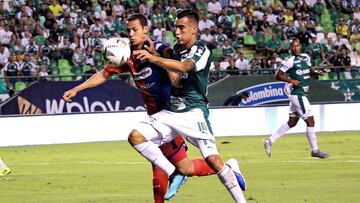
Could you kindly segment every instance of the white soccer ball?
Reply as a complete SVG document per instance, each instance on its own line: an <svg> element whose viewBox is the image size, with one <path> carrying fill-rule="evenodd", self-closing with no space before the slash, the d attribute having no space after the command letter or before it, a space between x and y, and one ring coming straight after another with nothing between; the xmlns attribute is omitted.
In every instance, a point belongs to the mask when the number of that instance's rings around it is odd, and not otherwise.
<svg viewBox="0 0 360 203"><path fill-rule="evenodd" d="M103 55L106 61L110 64L116 66L121 66L125 64L130 57L131 53L129 42L130 41L126 38L110 38L103 43L102 52L103 50Z"/></svg>

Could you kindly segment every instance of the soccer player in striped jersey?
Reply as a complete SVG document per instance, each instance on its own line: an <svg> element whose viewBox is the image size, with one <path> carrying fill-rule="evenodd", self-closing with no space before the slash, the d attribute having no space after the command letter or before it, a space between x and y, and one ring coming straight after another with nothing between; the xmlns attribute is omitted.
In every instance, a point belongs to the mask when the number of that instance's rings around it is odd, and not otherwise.
<svg viewBox="0 0 360 203"><path fill-rule="evenodd" d="M171 86L172 82L176 83L176 75L171 73L160 67L151 63L137 59L137 56L133 52L126 64L120 67L106 65L103 70L97 73L80 85L64 93L63 100L70 101L80 91L89 88L97 86L103 83L113 75L125 72L130 72L135 82L141 93L147 108L148 115L154 114L165 108L170 96ZM161 151L168 160L178 168L176 169L184 175L177 174L172 181L175 182L166 194L168 183L168 175L158 167L153 164L153 181L154 203L160 203L164 202L164 198L169 199L175 194L180 186L185 183L187 176L203 176L210 175L215 173L207 164L204 159L188 160L186 152L186 144L181 136L176 136L178 137L171 142L160 146ZM147 18L140 14L134 14L128 18L128 24L127 24L132 51L146 48L153 53L156 47L157 53L166 53L166 46L156 41L152 41L148 36L149 29L147 25ZM169 77L173 78L170 81Z"/></svg>
<svg viewBox="0 0 360 203"><path fill-rule="evenodd" d="M307 97L311 75L316 77L320 74L311 68L310 57L306 54L301 52L302 48L299 39L294 39L291 44L292 55L283 61L275 76L276 79L290 84L291 88L289 97L290 101L290 107L289 120L284 124L274 133L268 138L264 139L264 144L266 155L270 158L271 154L272 145L280 138L291 128L295 126L301 117L306 122L307 128L307 132L306 132L312 151L310 156L321 158L328 158L328 154L320 151L317 143L317 139L314 128L315 121L311 110L311 106ZM288 73L290 77L288 77L283 73Z"/></svg>

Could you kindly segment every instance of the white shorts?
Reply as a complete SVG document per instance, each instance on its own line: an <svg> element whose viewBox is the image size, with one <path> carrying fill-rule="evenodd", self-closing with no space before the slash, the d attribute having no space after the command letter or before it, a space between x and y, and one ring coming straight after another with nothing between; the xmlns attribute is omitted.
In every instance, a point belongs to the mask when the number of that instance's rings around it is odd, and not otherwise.
<svg viewBox="0 0 360 203"><path fill-rule="evenodd" d="M311 106L307 97L305 96L289 95L290 103L290 116L293 116L295 112L296 113L298 117L303 118L301 119L306 120L308 117L313 116L311 108Z"/></svg>
<svg viewBox="0 0 360 203"><path fill-rule="evenodd" d="M215 139L211 129L210 124L207 118L205 118L204 113L199 109L192 109L191 111L179 113L172 112L165 110L163 110L153 115L149 116L147 120L142 122L137 125L135 129L141 133L146 139L160 145L164 143L168 143L180 135L192 141L190 142L200 148L203 157L205 158L210 155L219 154L216 146Z"/></svg>

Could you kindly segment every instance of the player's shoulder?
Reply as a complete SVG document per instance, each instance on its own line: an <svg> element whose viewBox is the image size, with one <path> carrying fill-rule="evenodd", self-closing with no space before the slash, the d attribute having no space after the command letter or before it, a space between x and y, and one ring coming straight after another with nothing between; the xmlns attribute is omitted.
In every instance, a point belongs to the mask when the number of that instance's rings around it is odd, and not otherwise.
<svg viewBox="0 0 360 203"><path fill-rule="evenodd" d="M301 53L300 55L303 59L304 60L308 62L312 61L311 60L310 56L306 53Z"/></svg>
<svg viewBox="0 0 360 203"><path fill-rule="evenodd" d="M284 62L290 62L294 61L295 57L294 55L290 55L286 57L285 57L283 61Z"/></svg>
<svg viewBox="0 0 360 203"><path fill-rule="evenodd" d="M306 53L302 53L299 55L307 59L310 59L310 56Z"/></svg>

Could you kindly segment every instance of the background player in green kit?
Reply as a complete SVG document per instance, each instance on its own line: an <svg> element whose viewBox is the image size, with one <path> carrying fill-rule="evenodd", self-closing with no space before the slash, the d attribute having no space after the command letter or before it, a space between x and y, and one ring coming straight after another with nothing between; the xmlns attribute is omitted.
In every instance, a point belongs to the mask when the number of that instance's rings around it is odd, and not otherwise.
<svg viewBox="0 0 360 203"><path fill-rule="evenodd" d="M315 135L314 126L315 122L312 113L310 104L307 98L310 80L310 76L317 76L320 74L312 69L311 66L310 57L306 54L300 52L302 48L299 39L294 39L291 44L292 55L283 61L275 76L276 79L282 81L289 83L291 87L289 98L290 100L290 113L288 122L284 124L274 133L268 138L264 139L264 145L266 154L270 157L271 155L271 149L276 140L283 136L289 129L295 126L301 117L306 122L307 128L306 133L312 150L311 155L312 157L326 158L330 155L320 151L318 147L316 133ZM289 78L284 74L285 72L289 74Z"/></svg>
<svg viewBox="0 0 360 203"><path fill-rule="evenodd" d="M167 107L163 110L150 116L149 120L138 125L130 134L128 139L131 145L143 156L167 173L170 178L176 173L175 168L162 154L158 147L161 143L166 143L174 139L179 134L185 137L199 148L208 165L215 171L223 184L237 203L244 203L246 201L242 192L247 187L244 179L240 172L238 163L235 159L231 159L225 163L222 160L217 149L215 140L208 117L209 113L208 106L208 102L206 98L207 90L207 85L211 60L210 50L202 42L197 39L197 34L199 18L196 12L189 10L182 10L177 13L175 24L176 43L171 55L171 59L162 58L151 54L145 50L137 50L133 53L138 55L138 59L150 62L168 70L173 71L179 74L179 81L174 84Z"/></svg>

